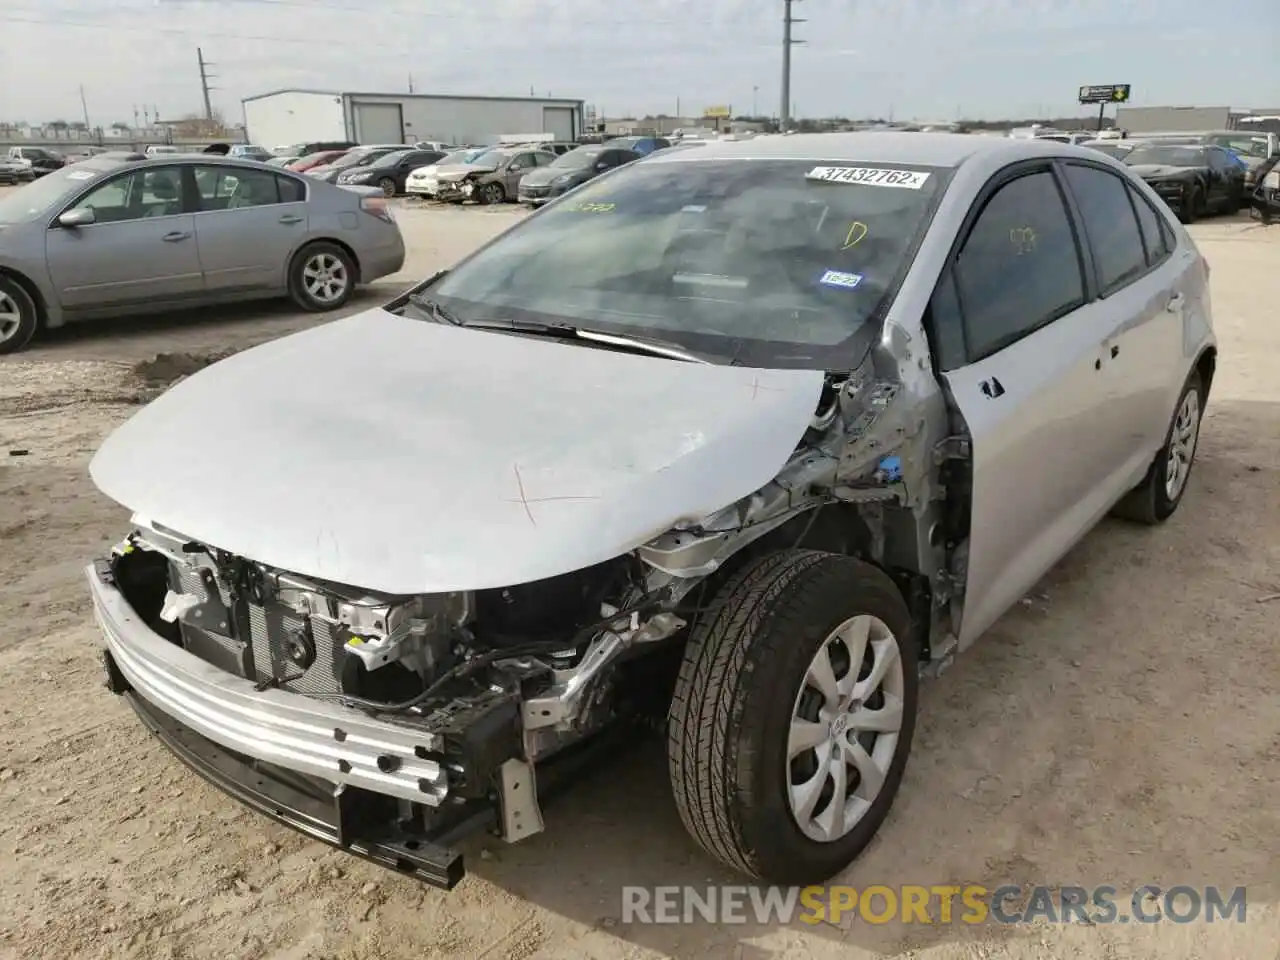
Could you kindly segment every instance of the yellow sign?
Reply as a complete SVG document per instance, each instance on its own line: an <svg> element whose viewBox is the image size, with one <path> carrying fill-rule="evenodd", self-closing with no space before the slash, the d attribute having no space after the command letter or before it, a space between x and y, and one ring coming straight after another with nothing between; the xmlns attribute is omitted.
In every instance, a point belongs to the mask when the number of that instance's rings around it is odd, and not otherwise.
<svg viewBox="0 0 1280 960"><path fill-rule="evenodd" d="M709 117L726 118L731 116L732 112L730 106L717 105L709 107L704 110L704 116Z"/></svg>

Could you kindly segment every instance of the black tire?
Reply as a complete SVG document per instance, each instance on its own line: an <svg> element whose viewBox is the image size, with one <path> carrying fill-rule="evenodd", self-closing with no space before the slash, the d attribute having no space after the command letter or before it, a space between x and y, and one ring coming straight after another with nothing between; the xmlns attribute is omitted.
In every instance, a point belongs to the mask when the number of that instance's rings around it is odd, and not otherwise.
<svg viewBox="0 0 1280 960"><path fill-rule="evenodd" d="M868 845L887 814L901 782L914 730L918 692L918 666L912 618L898 589L884 572L860 560L812 550L788 550L752 560L720 588L710 611L694 626L684 657L668 717L668 763L675 800L686 829L708 854L735 870L758 881L790 885L818 884L840 872ZM811 662L835 627L860 613L876 617L896 636L903 667L903 715L896 748L879 792L862 818L840 839L823 843L803 834L792 812L787 794L791 771L786 752L792 714Z"/></svg>
<svg viewBox="0 0 1280 960"><path fill-rule="evenodd" d="M22 284L9 276L0 273L0 319L0 354L15 353L25 348L40 328L41 318L37 304ZM16 321L11 317L15 310L17 315Z"/></svg>
<svg viewBox="0 0 1280 960"><path fill-rule="evenodd" d="M492 205L504 203L506 199L505 190L501 183L491 182L480 187L476 195L479 202L485 205Z"/></svg>
<svg viewBox="0 0 1280 960"><path fill-rule="evenodd" d="M378 183L379 188L381 189L385 197L390 198L394 198L397 194L397 187L395 181L391 178L382 178Z"/></svg>
<svg viewBox="0 0 1280 960"><path fill-rule="evenodd" d="M1179 218L1181 222L1188 225L1195 223L1200 214L1203 201L1203 193L1198 185L1191 185L1182 197Z"/></svg>
<svg viewBox="0 0 1280 960"><path fill-rule="evenodd" d="M340 246L327 242L315 242L303 247L294 257L289 269L289 293L294 302L301 308L310 312L327 312L341 308L350 298L358 282L357 268L351 256ZM340 265L346 279L345 285L340 293L328 300L308 288L308 270L318 260L322 263L335 262Z"/></svg>
<svg viewBox="0 0 1280 960"><path fill-rule="evenodd" d="M1111 511L1114 516L1144 525L1156 525L1164 522L1176 511L1186 491L1198 447L1199 431L1205 405L1204 389L1198 373L1193 371L1179 396L1162 446L1155 456L1142 482L1125 496ZM1187 396L1192 393L1196 396L1197 421L1194 441L1181 484L1172 498L1168 492L1170 449Z"/></svg>

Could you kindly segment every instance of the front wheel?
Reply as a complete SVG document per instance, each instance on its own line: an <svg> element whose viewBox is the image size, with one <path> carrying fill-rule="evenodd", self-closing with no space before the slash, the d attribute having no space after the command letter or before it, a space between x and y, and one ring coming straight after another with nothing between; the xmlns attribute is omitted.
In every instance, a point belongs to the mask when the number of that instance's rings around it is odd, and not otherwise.
<svg viewBox="0 0 1280 960"><path fill-rule="evenodd" d="M35 301L22 285L10 277L0 274L0 354L17 352L25 347L36 333L40 325L40 315Z"/></svg>
<svg viewBox="0 0 1280 960"><path fill-rule="evenodd" d="M912 619L897 586L880 570L859 560L811 550L788 550L756 559L721 588L706 619L695 625L686 650L668 719L669 772L680 816L695 841L714 858L755 880L788 885L819 884L843 870L871 841L894 801L910 750L917 710L918 666Z"/></svg>
<svg viewBox="0 0 1280 960"><path fill-rule="evenodd" d="M1193 185L1185 189L1181 199L1180 220L1185 224L1192 224L1196 222L1200 215L1203 202L1203 194L1198 185Z"/></svg>
<svg viewBox="0 0 1280 960"><path fill-rule="evenodd" d="M379 181L378 185L386 198L394 198L397 193L396 182L390 178L384 178Z"/></svg>
<svg viewBox="0 0 1280 960"><path fill-rule="evenodd" d="M505 201L505 190L501 184L494 182L483 186L479 192L479 199L482 204L491 205L500 204Z"/></svg>

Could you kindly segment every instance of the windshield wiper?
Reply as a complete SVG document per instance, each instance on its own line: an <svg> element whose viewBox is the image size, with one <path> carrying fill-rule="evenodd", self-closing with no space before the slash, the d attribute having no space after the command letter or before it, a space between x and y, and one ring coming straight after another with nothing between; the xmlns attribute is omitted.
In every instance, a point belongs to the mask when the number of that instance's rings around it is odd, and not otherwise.
<svg viewBox="0 0 1280 960"><path fill-rule="evenodd" d="M570 324L506 319L475 319L462 322L460 326L475 329L507 330L513 332L587 341L631 351L694 363L709 364L710 360L673 343L652 338L616 334L580 328Z"/></svg>
<svg viewBox="0 0 1280 960"><path fill-rule="evenodd" d="M456 326L466 325L461 320L436 301L421 294L412 294L407 297L409 303L425 312L434 320Z"/></svg>

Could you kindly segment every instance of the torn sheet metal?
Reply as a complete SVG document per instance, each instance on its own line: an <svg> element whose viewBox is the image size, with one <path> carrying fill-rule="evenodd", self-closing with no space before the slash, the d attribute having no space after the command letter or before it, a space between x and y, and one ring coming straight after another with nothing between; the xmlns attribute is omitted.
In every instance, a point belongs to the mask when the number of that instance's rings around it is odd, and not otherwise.
<svg viewBox="0 0 1280 960"><path fill-rule="evenodd" d="M481 589L527 582L591 565L632 549L683 520L697 518L750 494L774 478L801 439L817 407L823 383L822 371L761 369L686 363L426 322L372 310L238 353L185 379L110 435L91 463L92 478L105 495L183 535L261 562L312 577L402 594Z"/></svg>

